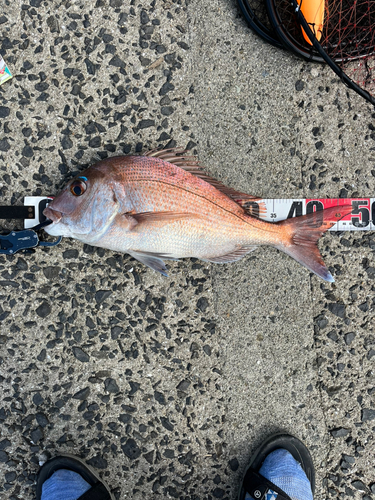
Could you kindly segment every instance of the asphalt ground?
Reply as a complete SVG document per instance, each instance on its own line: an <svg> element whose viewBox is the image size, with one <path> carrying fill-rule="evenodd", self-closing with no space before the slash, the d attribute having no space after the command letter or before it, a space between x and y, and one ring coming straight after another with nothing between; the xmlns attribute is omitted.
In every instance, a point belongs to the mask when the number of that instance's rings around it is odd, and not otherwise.
<svg viewBox="0 0 375 500"><path fill-rule="evenodd" d="M33 499L33 483L41 462L64 451L87 459L110 484L117 498L234 499L251 453L268 434L281 430L294 434L305 442L313 457L317 474L316 500L346 498L369 500L374 497L375 344L374 327L374 235L370 233L330 233L321 239L320 250L337 282L325 284L284 254L269 248L261 248L235 264L215 265L189 260L169 264L170 278L164 278L125 255L93 248L67 238L55 248L0 258L1 383L0 424L1 499ZM374 109L341 83L328 68L303 61L263 42L248 29L234 1L214 0L131 2L120 0L69 1L1 0L1 52L15 77L0 88L0 205L21 204L25 195L56 194L76 172L104 157L141 152L160 146L181 146L195 152L209 173L233 188L267 198L375 196ZM1 223L4 230L20 226L10 221Z"/></svg>

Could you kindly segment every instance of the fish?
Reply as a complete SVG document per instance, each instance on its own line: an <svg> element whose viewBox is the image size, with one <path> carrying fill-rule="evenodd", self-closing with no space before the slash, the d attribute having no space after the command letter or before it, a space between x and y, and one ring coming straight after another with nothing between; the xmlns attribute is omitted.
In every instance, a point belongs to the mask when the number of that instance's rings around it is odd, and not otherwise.
<svg viewBox="0 0 375 500"><path fill-rule="evenodd" d="M266 209L260 197L247 194L226 186L206 173L196 158L179 149L151 150L143 156L118 156L105 159L94 164L73 178L45 209L43 214L52 222L43 229L50 235L74 238L87 244L129 254L138 261L168 277L165 260L179 260L183 258L195 258L212 263L228 263L238 261L259 246L268 245L280 250L326 281L333 282L333 277L325 265L316 243L321 235L352 210L351 205L344 205L275 223L267 222L260 218Z"/></svg>

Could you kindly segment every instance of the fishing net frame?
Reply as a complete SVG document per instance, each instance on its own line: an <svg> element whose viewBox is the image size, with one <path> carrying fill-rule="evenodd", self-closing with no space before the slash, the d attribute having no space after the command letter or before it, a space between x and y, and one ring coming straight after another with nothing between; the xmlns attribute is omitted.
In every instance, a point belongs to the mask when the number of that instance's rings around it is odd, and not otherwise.
<svg viewBox="0 0 375 500"><path fill-rule="evenodd" d="M237 0L238 5L247 23L251 29L267 42L278 48L285 48L283 44L279 39L277 34L271 22L268 17L267 6L266 8L265 0Z"/></svg>
<svg viewBox="0 0 375 500"><path fill-rule="evenodd" d="M325 2L325 14L322 34L319 42L316 36L316 25L307 22L301 11L301 7L296 0L266 0L268 14L276 32L285 47L309 61L326 62L345 84L369 102L375 106L375 99L371 93L375 93L375 0L359 0L349 1L331 0ZM303 36L302 27L311 42L311 46Z"/></svg>

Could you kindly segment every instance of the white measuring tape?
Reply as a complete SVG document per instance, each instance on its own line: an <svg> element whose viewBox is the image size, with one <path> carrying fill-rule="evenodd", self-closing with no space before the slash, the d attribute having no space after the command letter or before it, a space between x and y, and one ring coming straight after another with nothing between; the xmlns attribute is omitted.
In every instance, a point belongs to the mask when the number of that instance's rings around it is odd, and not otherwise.
<svg viewBox="0 0 375 500"><path fill-rule="evenodd" d="M34 206L35 210L35 215L34 219L24 219L24 228L29 229L34 227L42 222L47 219L43 215L43 210L47 207L48 203L52 201L52 197L38 196L26 196L24 199L24 206Z"/></svg>
<svg viewBox="0 0 375 500"><path fill-rule="evenodd" d="M306 199L298 198L300 199L267 199L261 200L266 206L267 210L266 214L259 216L264 220L270 222L276 222L290 218L307 214L325 209L342 205L352 205L352 213L346 216L335 224L329 231L362 231L375 230L375 198L320 199L322 198Z"/></svg>
<svg viewBox="0 0 375 500"><path fill-rule="evenodd" d="M335 224L329 231L360 231L375 230L375 198L323 199L318 198L314 199L268 199L260 200L265 204L267 211L259 216L264 220L270 222L276 222L290 218L307 214L336 206L352 204L352 213L351 213ZM42 212L52 198L31 196L25 198L24 202L25 206L35 206L35 219L25 219L25 229L33 227L43 221ZM256 205L258 202L252 202Z"/></svg>

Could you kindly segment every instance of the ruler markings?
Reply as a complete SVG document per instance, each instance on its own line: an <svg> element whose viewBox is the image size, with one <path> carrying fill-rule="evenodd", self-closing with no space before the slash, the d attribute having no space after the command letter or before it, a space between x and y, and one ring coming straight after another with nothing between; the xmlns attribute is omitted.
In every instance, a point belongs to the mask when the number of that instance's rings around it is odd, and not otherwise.
<svg viewBox="0 0 375 500"><path fill-rule="evenodd" d="M266 213L261 219L271 222L277 222L288 218L306 214L312 211L320 210L332 207L351 204L353 208L352 213L348 215L334 225L329 231L362 231L375 230L375 198L364 198L331 199L329 198L309 198L305 199L301 198L289 199L263 199L267 209Z"/></svg>
<svg viewBox="0 0 375 500"><path fill-rule="evenodd" d="M362 231L375 230L375 198L364 198L330 199L317 198L273 199L265 199L261 200L265 205L267 210L265 215L260 216L262 219L274 223L292 217L303 215L315 211L331 207L352 204L352 213L346 216L332 227L329 231ZM25 205L34 205L36 210L36 218L33 220L25 220L25 228L29 228L39 223L44 209L48 202L52 199L48 197L35 197L31 196L24 199Z"/></svg>

